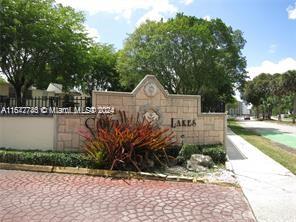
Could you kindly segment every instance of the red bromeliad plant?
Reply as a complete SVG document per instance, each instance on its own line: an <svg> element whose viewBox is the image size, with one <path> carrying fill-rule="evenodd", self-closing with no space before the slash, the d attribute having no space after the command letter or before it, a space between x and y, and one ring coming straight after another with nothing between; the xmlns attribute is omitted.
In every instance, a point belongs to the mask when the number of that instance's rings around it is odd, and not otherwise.
<svg viewBox="0 0 296 222"><path fill-rule="evenodd" d="M148 169L154 167L155 164L163 164L164 161L168 161L168 157L165 150L170 146L175 143L175 134L168 129L162 129L155 125L145 120L140 120L139 113L135 119L133 117L127 118L125 112L119 111L120 116L119 120L113 120L111 116L105 114L93 119L95 124L91 128L86 120L86 125L90 132L85 132L80 134L85 138L85 148L88 154L96 160L103 161L109 165L111 169L118 169L125 168L127 169L134 168L139 171Z"/></svg>

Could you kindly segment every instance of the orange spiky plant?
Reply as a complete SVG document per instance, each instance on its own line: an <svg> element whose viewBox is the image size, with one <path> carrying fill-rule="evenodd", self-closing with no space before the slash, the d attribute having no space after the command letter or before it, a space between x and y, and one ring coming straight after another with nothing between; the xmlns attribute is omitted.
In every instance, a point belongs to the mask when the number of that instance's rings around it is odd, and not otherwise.
<svg viewBox="0 0 296 222"><path fill-rule="evenodd" d="M168 157L166 153L166 149L175 143L175 134L169 129L161 129L156 125L149 122L144 119L139 118L139 113L135 119L132 115L129 119L124 111L119 111L120 118L117 120L113 120L111 115L104 114L92 119L95 122L91 128L86 120L86 126L89 130L89 132L80 133L85 139L85 149L88 154L96 160L102 161L112 169L135 169L139 171L152 169L157 165L163 165L168 162Z"/></svg>

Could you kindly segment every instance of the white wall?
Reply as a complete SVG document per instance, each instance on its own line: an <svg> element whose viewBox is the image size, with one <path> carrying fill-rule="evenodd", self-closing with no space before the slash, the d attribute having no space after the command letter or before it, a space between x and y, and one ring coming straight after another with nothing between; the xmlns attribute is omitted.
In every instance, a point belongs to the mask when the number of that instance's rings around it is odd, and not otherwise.
<svg viewBox="0 0 296 222"><path fill-rule="evenodd" d="M54 138L55 126L53 117L0 117L0 147L12 148L17 149L30 149L49 150L53 150L54 146Z"/></svg>
<svg viewBox="0 0 296 222"><path fill-rule="evenodd" d="M242 114L245 115L250 115L250 109L244 102L242 105Z"/></svg>

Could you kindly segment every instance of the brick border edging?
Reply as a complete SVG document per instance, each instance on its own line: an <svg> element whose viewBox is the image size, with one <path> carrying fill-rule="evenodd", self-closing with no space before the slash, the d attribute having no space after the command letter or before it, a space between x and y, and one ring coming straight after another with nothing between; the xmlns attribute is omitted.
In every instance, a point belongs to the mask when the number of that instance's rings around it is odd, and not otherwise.
<svg viewBox="0 0 296 222"><path fill-rule="evenodd" d="M168 181L183 182L200 183L204 183L234 187L239 188L241 187L237 184L219 181L209 181L205 179L192 177L167 175L155 173L142 172L124 171L111 170L82 168L68 167L51 166L45 165L38 165L20 164L4 163L0 162L0 169L9 170L34 171L33 172L57 173L70 174L84 175L93 176L98 176L115 178L128 179L144 179L153 180Z"/></svg>

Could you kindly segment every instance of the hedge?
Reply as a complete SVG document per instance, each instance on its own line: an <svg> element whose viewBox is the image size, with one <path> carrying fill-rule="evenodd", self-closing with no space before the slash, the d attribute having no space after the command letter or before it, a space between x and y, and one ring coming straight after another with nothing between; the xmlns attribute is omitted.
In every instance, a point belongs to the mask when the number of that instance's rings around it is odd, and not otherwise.
<svg viewBox="0 0 296 222"><path fill-rule="evenodd" d="M93 168L93 169L100 168L105 168L104 164L93 160L92 158L84 153L72 152L43 151L33 150L15 150L0 148L0 162L7 163L25 164L38 165L44 165L57 166L70 167ZM226 154L223 145L204 145L184 144L181 149L177 146L171 148L170 155L175 156L179 150L178 158L179 162L184 162L190 158L192 154L198 154L209 155L213 160L216 164L225 163L226 159Z"/></svg>
<svg viewBox="0 0 296 222"><path fill-rule="evenodd" d="M20 150L0 149L0 162L7 163L25 164L40 165L61 166L65 167L98 168L102 168L102 164L97 162L93 161L90 157L83 153L67 152L45 151L27 150L24 151Z"/></svg>

